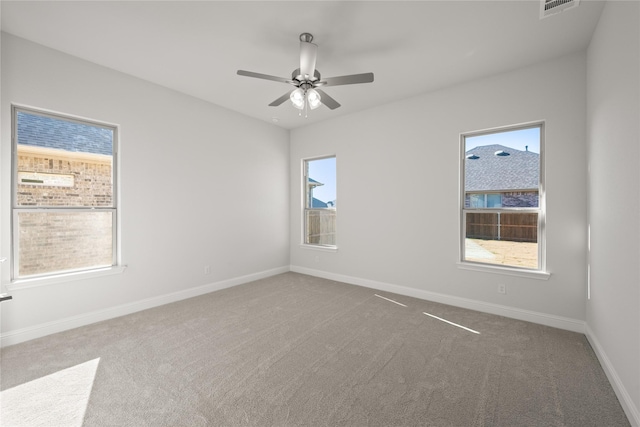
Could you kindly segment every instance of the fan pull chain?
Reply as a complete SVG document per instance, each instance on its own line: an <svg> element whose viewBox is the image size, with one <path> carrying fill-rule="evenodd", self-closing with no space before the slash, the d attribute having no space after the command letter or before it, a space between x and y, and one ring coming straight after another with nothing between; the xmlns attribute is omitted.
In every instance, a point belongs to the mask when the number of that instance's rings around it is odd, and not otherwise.
<svg viewBox="0 0 640 427"><path fill-rule="evenodd" d="M305 120L308 116L308 114L309 104L307 98L307 93L305 89L304 103L305 101Z"/></svg>

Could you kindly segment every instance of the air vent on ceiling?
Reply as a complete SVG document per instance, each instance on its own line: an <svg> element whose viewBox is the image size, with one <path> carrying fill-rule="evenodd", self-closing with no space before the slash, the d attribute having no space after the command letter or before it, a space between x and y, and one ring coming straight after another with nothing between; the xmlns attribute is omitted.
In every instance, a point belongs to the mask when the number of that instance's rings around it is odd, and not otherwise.
<svg viewBox="0 0 640 427"><path fill-rule="evenodd" d="M549 16L577 7L579 4L580 0L541 0L540 9L540 19L543 19Z"/></svg>

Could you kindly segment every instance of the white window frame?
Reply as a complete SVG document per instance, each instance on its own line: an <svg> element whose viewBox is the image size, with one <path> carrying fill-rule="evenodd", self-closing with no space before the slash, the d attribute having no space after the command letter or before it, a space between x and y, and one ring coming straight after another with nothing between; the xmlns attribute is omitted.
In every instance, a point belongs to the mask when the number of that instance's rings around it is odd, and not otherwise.
<svg viewBox="0 0 640 427"><path fill-rule="evenodd" d="M337 157L334 153L330 155L327 155L302 159L301 165L302 171L302 195L301 218L301 247L329 251L337 251L338 247L337 232L337 207L319 208L312 208L307 206L307 201L309 200L308 183L308 163L313 161L334 158L336 162L336 188L337 186ZM307 243L307 212L316 210L331 210L335 212L336 223L335 240L335 245L321 244ZM337 196L337 187L336 189L336 198Z"/></svg>
<svg viewBox="0 0 640 427"><path fill-rule="evenodd" d="M120 214L119 207L119 176L118 172L119 154L119 129L118 125L57 112L13 104L11 108L12 120L11 201L11 254L12 258L11 267L11 281L7 286L7 290L15 290L44 285L120 273L127 268L121 264L119 236ZM41 116L109 129L113 131L112 160L112 207L72 207L50 206L26 207L17 205L18 164L17 130L18 112ZM112 212L112 261L111 266L99 266L68 270L18 277L19 265L19 238L18 213L23 212Z"/></svg>
<svg viewBox="0 0 640 427"><path fill-rule="evenodd" d="M458 267L462 269L518 276L546 280L550 277L550 273L546 271L546 208L545 185L545 121L540 121L463 133L460 135L460 168L459 189L460 193L459 224L459 254ZM527 129L540 128L540 161L538 203L538 208L520 208L512 207L490 208L465 208L465 175L466 153L466 138ZM466 260L466 213L537 213L538 268L528 268L470 261Z"/></svg>

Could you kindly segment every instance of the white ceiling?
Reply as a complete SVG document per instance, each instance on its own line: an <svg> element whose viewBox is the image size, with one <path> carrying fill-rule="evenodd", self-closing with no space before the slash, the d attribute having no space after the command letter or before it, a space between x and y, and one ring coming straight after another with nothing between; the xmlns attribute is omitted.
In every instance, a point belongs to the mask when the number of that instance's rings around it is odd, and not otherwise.
<svg viewBox="0 0 640 427"><path fill-rule="evenodd" d="M590 40L603 6L602 2L582 0L577 8L539 20L540 1L517 0L507 1L260 1L256 2L238 1L3 1L1 5L1 25L3 31L271 123L276 117L278 126L290 129L459 83L518 68L585 49ZM317 67L324 77L370 72L376 74L374 83L325 88L326 92L343 105L332 111L323 106L303 117L287 102L278 107L268 107L269 103L292 88L282 83L237 76L238 69L286 77L299 65L299 34L311 32L318 47Z"/></svg>

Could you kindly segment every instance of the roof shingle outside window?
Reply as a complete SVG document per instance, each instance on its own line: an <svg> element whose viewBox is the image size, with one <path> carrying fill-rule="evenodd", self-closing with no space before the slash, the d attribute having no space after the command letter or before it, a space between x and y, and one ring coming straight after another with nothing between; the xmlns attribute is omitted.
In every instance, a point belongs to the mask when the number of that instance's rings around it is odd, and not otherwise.
<svg viewBox="0 0 640 427"><path fill-rule="evenodd" d="M113 155L113 131L110 129L93 126L50 117L31 114L19 111L17 123L17 144L57 149L73 152L78 152L109 155Z"/></svg>
<svg viewBox="0 0 640 427"><path fill-rule="evenodd" d="M516 190L538 190L539 184L540 157L538 153L518 150L510 147L496 144L476 147L466 152L465 173L465 192L482 192ZM499 151L510 154L505 156L495 154Z"/></svg>

